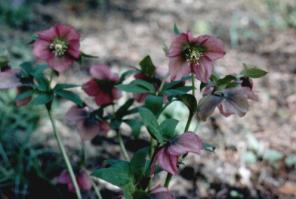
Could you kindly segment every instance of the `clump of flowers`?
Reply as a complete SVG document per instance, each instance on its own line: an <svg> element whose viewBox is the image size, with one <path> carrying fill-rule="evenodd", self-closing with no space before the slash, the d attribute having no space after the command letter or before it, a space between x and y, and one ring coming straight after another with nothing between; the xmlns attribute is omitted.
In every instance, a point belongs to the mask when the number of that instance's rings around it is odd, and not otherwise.
<svg viewBox="0 0 296 199"><path fill-rule="evenodd" d="M101 179L121 188L123 196L127 199L171 199L175 198L173 192L169 190L170 181L173 175L177 175L188 153L198 154L208 151L213 152L215 147L204 141L197 133L190 130L190 126L194 118L204 121L213 115L217 108L224 117L232 115L244 116L248 112L250 102L258 101L258 97L255 93L253 79L262 77L266 74L264 70L245 64L243 70L238 74L225 76L214 73L214 65L216 60L223 58L225 51L222 41L214 36L204 35L194 37L191 32L177 33L171 44L167 54L169 61L169 76L162 77L156 74L157 68L149 55L139 62L139 68L126 71L119 75L113 72L111 67L103 64L98 64L90 67L90 78L82 85L57 82L53 85L56 72L63 72L68 69L79 59L83 56L89 57L79 51L80 34L73 28L66 25L59 24L37 34L37 38L33 44L33 53L37 59L43 60L48 64L36 64L32 62L21 63L20 69L12 69L7 62L0 62L0 89L17 88L17 94L16 101L18 105L43 105L47 112L52 125L54 134L65 163L65 169L58 178L58 182L66 185L70 191L76 193L77 198L82 199L81 191L88 192L97 184L92 182L92 178ZM79 164L78 173L73 170L71 161L66 152L52 113L53 101L68 100L74 103L65 115L68 122L75 126L82 141L91 140L97 136L108 136L118 144L121 150L122 160L107 160L104 168L89 168L94 171L90 175L84 170L87 160L86 155L81 155ZM129 136L135 139L141 137L144 131L149 135L149 144L132 154L125 148L125 141L122 136L123 124L130 126L131 130ZM188 118L174 118L163 114L167 107L177 101L182 102L189 110ZM76 87L81 87L85 98L89 96L96 103L88 104L76 93L71 89ZM185 128L177 131L176 127L181 120L187 120ZM195 79L200 81L200 96L196 95L195 89ZM168 173L166 179L158 179L154 177L160 172ZM161 116L166 119L160 121ZM107 133L113 131L112 135ZM118 103L119 98L122 102Z"/></svg>

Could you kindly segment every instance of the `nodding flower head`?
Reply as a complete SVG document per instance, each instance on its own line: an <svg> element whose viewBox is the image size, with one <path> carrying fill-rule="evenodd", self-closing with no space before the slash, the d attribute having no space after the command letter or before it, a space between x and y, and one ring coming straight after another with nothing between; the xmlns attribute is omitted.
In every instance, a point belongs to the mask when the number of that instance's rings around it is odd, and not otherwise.
<svg viewBox="0 0 296 199"><path fill-rule="evenodd" d="M191 32L179 34L172 42L169 51L168 55L169 59L169 70L171 77L171 79L175 80L181 79L185 75L190 73L195 73L197 79L203 82L208 82L213 70L213 65L216 60L223 57L225 53L222 41L212 36L208 35L204 35L196 37L193 37Z"/></svg>
<svg viewBox="0 0 296 199"><path fill-rule="evenodd" d="M78 130L78 132L82 140L89 140L100 134L107 134L110 128L108 122L101 118L98 118L94 112L90 112L85 108L81 108L76 106L72 106L66 114L66 118L71 124L76 126Z"/></svg>
<svg viewBox="0 0 296 199"><path fill-rule="evenodd" d="M91 178L87 172L88 171L82 170L81 170L76 173L75 174L76 179L80 190L85 192L90 191L92 186L91 182ZM61 184L65 184L70 192L75 192L74 185L73 185L69 174L68 171L64 170L63 170L59 176L58 175L57 182Z"/></svg>
<svg viewBox="0 0 296 199"><path fill-rule="evenodd" d="M115 87L116 83L120 80L117 74L112 73L108 66L104 65L96 65L91 67L90 72L92 79L85 83L82 87L83 89L89 96L94 97L94 99L97 105L102 106L100 105L105 105L112 104L115 100L120 98L121 96L121 91Z"/></svg>
<svg viewBox="0 0 296 199"><path fill-rule="evenodd" d="M195 134L192 132L185 132L185 133L179 136L172 141L173 142L168 143L159 149L158 150L154 156L154 157L151 164L151 173L154 174L156 164L157 164L164 170L165 170L173 175L177 174L178 166L178 160L180 156L185 154L189 152L191 152L199 154L201 151L203 147L203 143L199 136Z"/></svg>
<svg viewBox="0 0 296 199"><path fill-rule="evenodd" d="M50 67L59 72L63 72L69 68L80 56L80 49L79 51L80 43L80 36L78 32L73 28L62 24L58 24L46 30L37 33L38 39L34 42L33 47L33 53L36 58L42 60L46 61Z"/></svg>

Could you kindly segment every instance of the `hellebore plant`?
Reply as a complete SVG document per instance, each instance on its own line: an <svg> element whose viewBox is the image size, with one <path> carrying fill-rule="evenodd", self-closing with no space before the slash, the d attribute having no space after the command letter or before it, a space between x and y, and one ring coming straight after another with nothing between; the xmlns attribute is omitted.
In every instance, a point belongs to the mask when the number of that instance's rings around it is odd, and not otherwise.
<svg viewBox="0 0 296 199"><path fill-rule="evenodd" d="M37 60L45 62L47 64L36 64L32 62L26 62L20 65L20 69L16 69L9 66L8 60L0 56L0 89L17 88L16 105L23 106L28 104L37 105L42 105L46 108L60 151L65 162L66 168L57 178L57 182L66 185L70 192L75 192L78 199L82 198L82 193L90 192L93 187L99 198L101 197L93 180L101 179L121 188L124 199L174 199L174 195L168 188L172 177L177 174L188 153L200 154L204 151L214 151L214 146L203 141L197 133L189 130L191 122L195 119L200 122L205 120L212 115L217 107L223 116L237 115L241 117L247 113L250 100L258 102L258 97L255 93L252 78L260 78L267 73L261 69L244 64L244 68L240 74L221 76L214 72L215 61L223 57L225 53L222 41L213 36L205 35L195 37L189 32L181 34L175 26L176 34L167 53L169 64L169 75L162 77L156 73L157 69L149 55L139 62L139 68L135 67L119 75L113 72L110 66L99 64L89 67L90 79L81 85L81 89L84 93L84 98L89 97L95 102L91 105L86 103L75 93L71 89L79 86L66 83L57 83L57 77L76 63L82 64L82 57L92 57L79 51L80 41L80 35L73 27L60 24L37 33L37 37L33 44L33 53ZM86 158L82 156L79 164L75 165L75 171L67 154L52 114L53 102L61 98L72 101L74 104L65 114L67 121L76 128L84 146L84 142L92 139L99 135L116 138L124 160L106 160L106 168L87 168L93 171L89 174L85 167ZM174 101L181 101L188 109L189 113L185 129L180 132L176 127L183 118L173 118L164 114L165 109ZM149 137L150 144L132 154L126 149L124 140L122 136L123 129L122 124L129 125L132 131L129 135L133 140L142 137ZM195 79L200 81L200 96L195 96ZM161 172L167 172L166 180L157 181L155 177ZM141 131L141 126L145 126L145 130ZM160 121L161 116L166 119ZM109 134L112 130L115 134Z"/></svg>

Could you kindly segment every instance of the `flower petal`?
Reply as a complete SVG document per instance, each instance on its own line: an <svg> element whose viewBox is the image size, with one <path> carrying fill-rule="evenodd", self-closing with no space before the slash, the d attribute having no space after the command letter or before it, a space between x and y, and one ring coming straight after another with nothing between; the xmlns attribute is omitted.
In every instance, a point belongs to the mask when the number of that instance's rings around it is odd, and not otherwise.
<svg viewBox="0 0 296 199"><path fill-rule="evenodd" d="M76 40L80 40L80 34L72 27L67 25L67 26L63 24L59 24L55 26L56 31L58 36L67 40L67 41Z"/></svg>
<svg viewBox="0 0 296 199"><path fill-rule="evenodd" d="M56 27L54 26L46 30L35 33L38 35L39 39L44 40L48 42L50 42L54 40L54 38L58 37L57 36Z"/></svg>
<svg viewBox="0 0 296 199"><path fill-rule="evenodd" d="M93 96L93 97L97 95L98 93L99 91L100 93L100 88L96 80L94 79L92 79L87 82L83 84L82 88L89 96Z"/></svg>
<svg viewBox="0 0 296 199"><path fill-rule="evenodd" d="M199 154L203 147L203 143L199 136L192 132L185 132L185 133L178 137L176 141L168 147L168 153L173 156L177 156L185 154L189 152L197 153Z"/></svg>
<svg viewBox="0 0 296 199"><path fill-rule="evenodd" d="M54 55L49 49L49 47L50 43L44 40L38 40L34 42L33 47L33 55L38 59L46 60L50 59L54 57Z"/></svg>
<svg viewBox="0 0 296 199"><path fill-rule="evenodd" d="M105 65L95 65L90 68L90 74L95 78L99 80L107 80L118 81L119 79L118 75L116 74L112 74L112 73L109 67Z"/></svg>
<svg viewBox="0 0 296 199"><path fill-rule="evenodd" d="M178 156L174 155L172 155L168 152L167 148L162 148L164 149L160 149L158 153L160 154L157 157L157 161L160 167L166 171L172 174L172 175L176 175L177 171L177 168Z"/></svg>
<svg viewBox="0 0 296 199"><path fill-rule="evenodd" d="M73 63L75 60L69 56L66 55L61 57L56 56L52 56L54 57L48 59L47 61L49 66L55 70L62 73L63 72L67 70Z"/></svg>
<svg viewBox="0 0 296 199"><path fill-rule="evenodd" d="M114 100L110 94L111 93L106 93L101 91L100 93L99 91L95 97L95 101L98 106L104 105L111 104Z"/></svg>
<svg viewBox="0 0 296 199"><path fill-rule="evenodd" d="M168 188L160 186L158 186L154 188L151 191L151 198L154 199L175 199L175 196L170 192Z"/></svg>
<svg viewBox="0 0 296 199"><path fill-rule="evenodd" d="M212 95L207 95L200 100L198 104L198 108L197 115L200 120L204 121L213 113L215 109L223 100L223 98L221 97L216 96Z"/></svg>
<svg viewBox="0 0 296 199"><path fill-rule="evenodd" d="M250 89L246 87L238 87L234 88L226 89L222 92L224 93L224 98L223 102L219 105L219 109L221 113L222 114L227 117L230 115L235 114L240 116L240 117L244 116L247 112L249 107L248 100L247 101L248 97L247 91L248 93Z"/></svg>
<svg viewBox="0 0 296 199"><path fill-rule="evenodd" d="M17 76L18 70L8 69L10 70L3 71L5 72L0 72L0 89L6 89L15 88L21 85L20 79Z"/></svg>
<svg viewBox="0 0 296 199"><path fill-rule="evenodd" d="M81 108L77 106L72 106L68 111L66 114L66 118L68 122L69 121L72 125L73 123L73 125L78 123L78 122L82 121L86 118L88 113L87 112L84 108Z"/></svg>
<svg viewBox="0 0 296 199"><path fill-rule="evenodd" d="M173 58L170 58L169 63L169 73L171 77L171 80L179 80L186 75L190 73L191 69L189 64L181 58L177 57Z"/></svg>
<svg viewBox="0 0 296 199"><path fill-rule="evenodd" d="M209 35L203 35L196 38L195 41L206 48L206 52L205 54L210 60L214 61L218 59L223 57L225 54L224 46L222 41L219 39L213 36Z"/></svg>
<svg viewBox="0 0 296 199"><path fill-rule="evenodd" d="M193 67L193 69L196 75L196 78L201 81L205 83L207 83L209 81L210 77L212 74L213 69L212 62L211 60L204 56L200 58L199 64L195 64Z"/></svg>
<svg viewBox="0 0 296 199"><path fill-rule="evenodd" d="M169 49L168 57L170 58L178 56L182 56L183 46L187 44L188 42L189 44L188 36L189 38L188 33L182 33L180 34L174 38Z"/></svg>
<svg viewBox="0 0 296 199"><path fill-rule="evenodd" d="M92 187L91 180L90 176L85 172L87 171L80 171L80 173L77 178L77 182L79 186L82 191L90 191Z"/></svg>

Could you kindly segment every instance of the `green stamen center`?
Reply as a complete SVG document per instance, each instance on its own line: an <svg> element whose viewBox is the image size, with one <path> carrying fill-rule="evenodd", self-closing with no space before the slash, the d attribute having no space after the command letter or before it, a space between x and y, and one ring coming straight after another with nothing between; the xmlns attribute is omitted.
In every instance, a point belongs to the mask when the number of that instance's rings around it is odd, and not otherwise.
<svg viewBox="0 0 296 199"><path fill-rule="evenodd" d="M55 55L56 56L60 56L58 57L65 55L66 51L67 53L68 47L68 43L64 40L60 38L56 38L49 46L49 48Z"/></svg>
<svg viewBox="0 0 296 199"><path fill-rule="evenodd" d="M203 55L204 51L205 51L203 47L197 46L195 46L189 45L185 47L183 53L184 51L184 56L187 62L194 63L198 63L198 62Z"/></svg>

